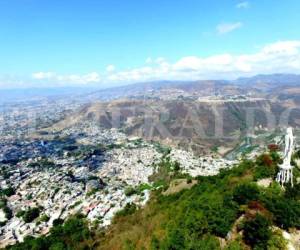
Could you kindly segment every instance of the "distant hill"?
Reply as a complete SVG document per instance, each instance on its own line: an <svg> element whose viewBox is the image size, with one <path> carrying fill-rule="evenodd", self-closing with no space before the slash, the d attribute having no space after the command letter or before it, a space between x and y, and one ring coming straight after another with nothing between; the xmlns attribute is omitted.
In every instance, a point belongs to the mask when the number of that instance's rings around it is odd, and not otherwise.
<svg viewBox="0 0 300 250"><path fill-rule="evenodd" d="M273 74L271 75L261 75L245 78L240 78L232 81L224 80L210 80L188 81L158 81L138 83L128 85L119 87L110 88L82 95L81 98L91 101L102 100L110 100L128 97L148 97L152 95L159 96L160 92L169 90L170 91L179 90L189 94L196 94L200 96L222 94L245 94L250 93L254 95L280 94L279 88L296 87L300 88L300 75L286 74Z"/></svg>
<svg viewBox="0 0 300 250"><path fill-rule="evenodd" d="M59 88L31 88L9 89L0 89L0 104L13 102L34 101L48 100L62 98L68 99L76 96L89 93L96 90L93 88L84 88L66 87L63 87Z"/></svg>
<svg viewBox="0 0 300 250"><path fill-rule="evenodd" d="M199 96L225 94L245 94L250 93L255 95L280 94L282 90L281 88L288 88L295 87L300 88L300 75L288 74L275 74L271 75L260 75L228 81L229 80L209 80L187 81L157 81L136 83L123 86L109 88L101 86L94 85L90 87L72 87L50 88L0 89L0 103L21 101L36 100L55 99L59 98L70 99L80 102L88 102L113 100L126 97L137 98L143 98L151 96L159 97L161 92L168 92L181 91L187 94L194 94Z"/></svg>
<svg viewBox="0 0 300 250"><path fill-rule="evenodd" d="M235 82L235 83L248 86L251 85L259 84L263 83L271 85L274 87L286 85L300 85L300 75L292 74L276 74L266 75L260 74L262 75L257 75L252 77L244 78L239 78L233 82Z"/></svg>

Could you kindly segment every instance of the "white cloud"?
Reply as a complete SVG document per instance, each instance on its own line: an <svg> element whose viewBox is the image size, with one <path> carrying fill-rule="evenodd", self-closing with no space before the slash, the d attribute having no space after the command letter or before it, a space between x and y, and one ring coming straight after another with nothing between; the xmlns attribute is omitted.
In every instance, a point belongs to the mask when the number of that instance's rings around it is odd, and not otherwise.
<svg viewBox="0 0 300 250"><path fill-rule="evenodd" d="M38 72L32 74L32 78L36 80L45 80L54 82L58 82L58 84L62 83L63 84L82 84L95 83L100 81L101 80L100 76L97 72L93 72L83 75L74 74L66 75L62 75L52 72Z"/></svg>
<svg viewBox="0 0 300 250"><path fill-rule="evenodd" d="M100 76L97 72L94 72L90 73L86 75L84 75L82 80L83 80L84 83L95 83L100 81L101 80Z"/></svg>
<svg viewBox="0 0 300 250"><path fill-rule="evenodd" d="M242 9L246 9L249 8L250 4L248 1L244 1L239 3L236 5L236 8Z"/></svg>
<svg viewBox="0 0 300 250"><path fill-rule="evenodd" d="M207 57L188 56L183 58L172 64L161 58L155 60L157 65L151 65L151 67L144 67L115 73L109 77L108 81L117 82L132 82L158 80L185 80L208 79L231 79L243 76L248 76L257 74L288 73L300 73L300 41L282 41L274 43L261 47L256 53L235 55L226 53Z"/></svg>
<svg viewBox="0 0 300 250"><path fill-rule="evenodd" d="M173 65L174 70L185 71L197 71L200 69L204 69L206 68L208 70L213 69L217 70L218 69L222 70L225 66L229 65L233 62L233 58L231 55L227 54L221 54L223 55L218 55L205 58L193 57L187 57L183 58Z"/></svg>
<svg viewBox="0 0 300 250"><path fill-rule="evenodd" d="M37 83L50 83L58 86L72 84L80 84L105 83L115 85L136 82L158 80L186 80L209 79L232 79L243 76L249 76L259 74L286 73L293 73L300 74L300 40L294 41L280 41L263 46L257 49L257 52L245 54L232 54L228 53L218 54L206 57L192 56L184 57L172 63L166 59L161 57L155 59L151 59L151 63L141 67L123 71L114 70L107 74L102 74L95 72L81 75L77 74L63 75L52 72L39 72L32 74L32 78Z"/></svg>
<svg viewBox="0 0 300 250"><path fill-rule="evenodd" d="M218 34L221 35L232 32L233 31L242 27L243 25L243 23L239 22L235 22L233 23L222 23L218 25L217 25L216 29Z"/></svg>
<svg viewBox="0 0 300 250"><path fill-rule="evenodd" d="M43 79L47 79L51 78L55 76L55 73L51 72L35 72L37 73L33 73L32 76L34 79L40 79L38 80Z"/></svg>
<svg viewBox="0 0 300 250"><path fill-rule="evenodd" d="M111 72L115 71L115 69L116 69L114 65L109 65L106 67L106 71L110 73Z"/></svg>
<svg viewBox="0 0 300 250"><path fill-rule="evenodd" d="M266 54L272 54L279 55L277 54L286 55L294 55L299 53L300 41L283 41L278 42L271 44L268 45L263 48L263 52Z"/></svg>

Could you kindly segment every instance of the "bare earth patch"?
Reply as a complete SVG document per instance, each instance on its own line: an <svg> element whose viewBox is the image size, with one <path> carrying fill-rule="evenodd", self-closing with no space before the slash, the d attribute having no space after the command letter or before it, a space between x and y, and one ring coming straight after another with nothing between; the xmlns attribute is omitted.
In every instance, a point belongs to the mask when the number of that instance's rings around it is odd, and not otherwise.
<svg viewBox="0 0 300 250"><path fill-rule="evenodd" d="M263 187L267 188L268 187L269 187L272 182L272 178L264 178L266 179L262 179L258 181L257 180L257 185Z"/></svg>
<svg viewBox="0 0 300 250"><path fill-rule="evenodd" d="M189 189L196 184L197 184L197 180L193 180L191 183L187 183L187 180L185 179L176 179L171 182L169 188L164 192L162 193L165 195L170 195L182 191L180 190Z"/></svg>

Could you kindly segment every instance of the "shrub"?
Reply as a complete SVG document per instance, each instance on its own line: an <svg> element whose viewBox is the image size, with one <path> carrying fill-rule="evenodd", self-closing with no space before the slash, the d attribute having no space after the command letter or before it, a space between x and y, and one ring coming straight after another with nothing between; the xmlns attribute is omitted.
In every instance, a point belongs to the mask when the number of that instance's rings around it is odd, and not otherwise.
<svg viewBox="0 0 300 250"><path fill-rule="evenodd" d="M271 150L270 155L274 163L276 164L280 163L281 159L279 154L277 153L279 152L272 151Z"/></svg>
<svg viewBox="0 0 300 250"><path fill-rule="evenodd" d="M125 208L121 210L116 213L116 217L125 216L133 214L137 209L137 207L135 203L127 203L125 207L123 207Z"/></svg>
<svg viewBox="0 0 300 250"><path fill-rule="evenodd" d="M164 242L165 247L166 245L165 249L171 249L178 250L185 249L185 240L184 236L183 231L178 229L179 228L174 228L173 230L169 232L168 237L165 244Z"/></svg>
<svg viewBox="0 0 300 250"><path fill-rule="evenodd" d="M50 250L65 250L66 248L65 244L61 242L57 242L57 243L52 244L49 249Z"/></svg>
<svg viewBox="0 0 300 250"><path fill-rule="evenodd" d="M43 222L48 222L50 218L48 218L50 217L45 214L44 214L40 217L40 221Z"/></svg>
<svg viewBox="0 0 300 250"><path fill-rule="evenodd" d="M208 210L204 212L205 215L208 223L208 227L209 231L217 236L222 237L226 237L232 226L232 225L236 219L237 215L237 209L233 207L229 207L222 205L224 204L217 205L218 204L211 206Z"/></svg>
<svg viewBox="0 0 300 250"><path fill-rule="evenodd" d="M253 248L263 249L267 249L267 246L268 242L271 237L272 233L270 227L271 223L268 219L259 214L257 214L255 218L253 220L249 220L245 222L243 226L244 234L244 238L245 242L251 246Z"/></svg>
<svg viewBox="0 0 300 250"><path fill-rule="evenodd" d="M279 230L275 230L277 231L274 231L269 241L268 242L268 250L286 250L287 248L287 242L284 238L281 231Z"/></svg>
<svg viewBox="0 0 300 250"><path fill-rule="evenodd" d="M300 228L300 205L299 201L291 200L287 199L283 197L273 197L275 198L271 199L265 201L267 209L273 213L275 219L275 223L280 227L286 229L293 227Z"/></svg>
<svg viewBox="0 0 300 250"><path fill-rule="evenodd" d="M244 250L243 245L242 247L242 242L241 242L237 240L231 242L226 246L225 250Z"/></svg>
<svg viewBox="0 0 300 250"><path fill-rule="evenodd" d="M218 239L215 237L211 235L204 235L200 240L191 242L188 247L187 249L193 249L210 250L221 250L220 244Z"/></svg>
<svg viewBox="0 0 300 250"><path fill-rule="evenodd" d="M137 193L136 189L132 187L127 187L125 190L125 195L127 196L131 196Z"/></svg>
<svg viewBox="0 0 300 250"><path fill-rule="evenodd" d="M191 184L192 182L192 177L189 176L187 179L187 184Z"/></svg>
<svg viewBox="0 0 300 250"><path fill-rule="evenodd" d="M239 204L246 204L251 201L257 200L259 197L259 189L256 184L246 183L247 184L242 184L238 186L234 189L233 196L233 200L237 202Z"/></svg>
<svg viewBox="0 0 300 250"><path fill-rule="evenodd" d="M20 210L16 213L16 217L20 218L24 216L25 212L24 210Z"/></svg>
<svg viewBox="0 0 300 250"><path fill-rule="evenodd" d="M295 187L291 187L291 185L286 185L285 196L285 197L289 199L300 200L300 183L298 183L293 186Z"/></svg>
<svg viewBox="0 0 300 250"><path fill-rule="evenodd" d="M160 243L158 239L156 238L158 237L153 236L151 239L151 250L159 250L160 248Z"/></svg>
<svg viewBox="0 0 300 250"><path fill-rule="evenodd" d="M6 199L2 197L1 199L0 197L0 209L5 207L7 204L7 200Z"/></svg>

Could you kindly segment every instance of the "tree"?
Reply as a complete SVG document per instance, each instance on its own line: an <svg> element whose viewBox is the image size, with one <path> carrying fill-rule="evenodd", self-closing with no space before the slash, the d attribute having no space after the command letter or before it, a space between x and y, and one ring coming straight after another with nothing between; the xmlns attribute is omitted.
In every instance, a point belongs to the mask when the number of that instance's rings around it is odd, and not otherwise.
<svg viewBox="0 0 300 250"><path fill-rule="evenodd" d="M40 209L36 207L34 208L32 208L26 211L23 216L23 219L25 223L30 223L38 217L39 217L40 211Z"/></svg>
<svg viewBox="0 0 300 250"><path fill-rule="evenodd" d="M173 168L174 171L177 172L180 170L180 163L176 161L175 162Z"/></svg>
<svg viewBox="0 0 300 250"><path fill-rule="evenodd" d="M8 197L9 197L15 194L15 191L13 187L9 187L7 188L2 190L2 193Z"/></svg>
<svg viewBox="0 0 300 250"><path fill-rule="evenodd" d="M62 225L64 222L65 221L59 218L58 219L54 219L53 221L53 225L54 227L57 226Z"/></svg>

